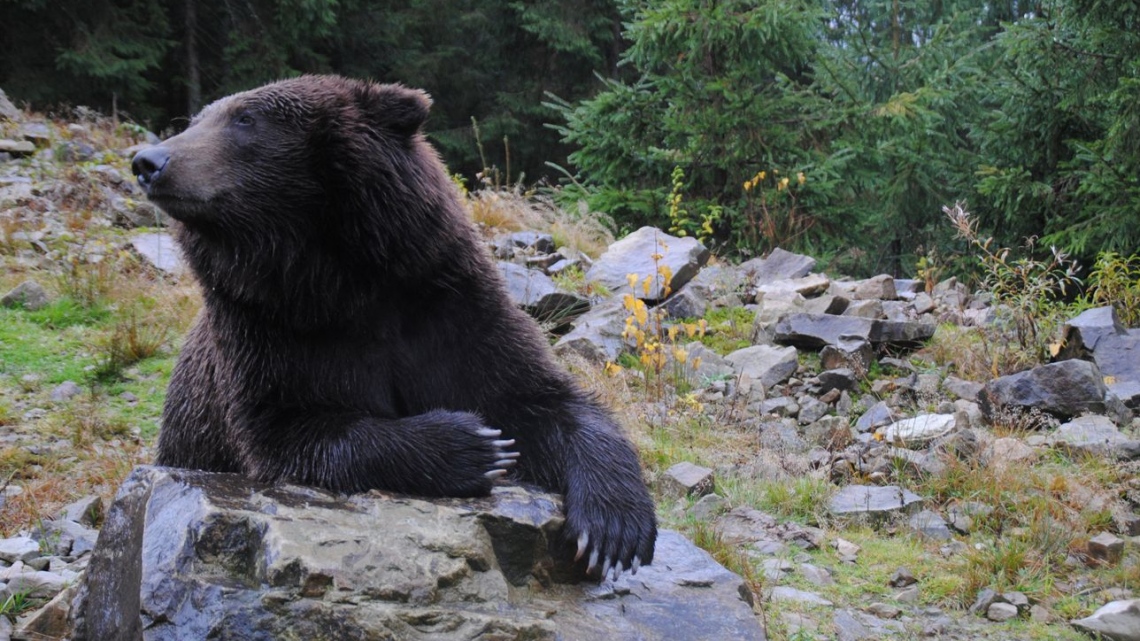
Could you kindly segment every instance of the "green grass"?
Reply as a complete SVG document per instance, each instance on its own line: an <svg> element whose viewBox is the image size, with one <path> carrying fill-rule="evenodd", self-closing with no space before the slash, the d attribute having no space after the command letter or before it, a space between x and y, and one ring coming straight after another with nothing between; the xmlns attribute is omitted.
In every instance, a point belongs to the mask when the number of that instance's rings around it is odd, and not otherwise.
<svg viewBox="0 0 1140 641"><path fill-rule="evenodd" d="M49 329L61 329L74 326L92 326L100 324L108 318L109 314L108 310L102 306L87 307L72 299L64 297L53 302L42 309L27 313L27 319Z"/></svg>
<svg viewBox="0 0 1140 641"><path fill-rule="evenodd" d="M67 325L54 329L39 321L46 316L32 316L39 313L20 310L2 309L0 313L0 369L17 379L27 374L36 374L43 385L57 384L69 380L82 383L88 377L89 367L97 363L92 343L97 335L97 326L79 323Z"/></svg>
<svg viewBox="0 0 1140 641"><path fill-rule="evenodd" d="M17 616L36 608L42 605L42 601L37 599L30 599L27 592L19 592L9 596L2 602L0 602L0 616L6 616L14 621Z"/></svg>
<svg viewBox="0 0 1140 641"><path fill-rule="evenodd" d="M755 317L755 313L742 307L719 308L708 311L703 319L707 321L709 328L704 337L700 339L702 343L720 355L725 355L734 351L752 346L751 339Z"/></svg>

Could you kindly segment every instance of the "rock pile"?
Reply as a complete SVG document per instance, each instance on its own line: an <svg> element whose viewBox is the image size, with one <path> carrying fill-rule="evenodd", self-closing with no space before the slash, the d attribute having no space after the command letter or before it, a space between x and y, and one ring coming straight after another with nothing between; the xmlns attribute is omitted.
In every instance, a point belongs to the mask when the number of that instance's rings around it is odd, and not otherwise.
<svg viewBox="0 0 1140 641"><path fill-rule="evenodd" d="M88 564L99 533L97 528L103 521L103 505L99 498L92 496L70 504L52 519L43 521L35 530L10 538L0 540L0 604L13 603L17 600L32 599L46 600L47 604L22 618L13 631L6 618L0 616L0 639L16 638L29 639L60 639L68 635L70 628L68 619L75 586Z"/></svg>

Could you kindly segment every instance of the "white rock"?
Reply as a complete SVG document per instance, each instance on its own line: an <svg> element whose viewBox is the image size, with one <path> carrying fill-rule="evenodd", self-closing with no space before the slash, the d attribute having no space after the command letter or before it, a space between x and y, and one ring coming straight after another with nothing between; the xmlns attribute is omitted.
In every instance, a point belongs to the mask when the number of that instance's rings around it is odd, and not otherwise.
<svg viewBox="0 0 1140 641"><path fill-rule="evenodd" d="M927 414L901 420L881 429L880 432L886 442L899 444L909 447L917 447L948 433L956 427L956 417L952 414Z"/></svg>

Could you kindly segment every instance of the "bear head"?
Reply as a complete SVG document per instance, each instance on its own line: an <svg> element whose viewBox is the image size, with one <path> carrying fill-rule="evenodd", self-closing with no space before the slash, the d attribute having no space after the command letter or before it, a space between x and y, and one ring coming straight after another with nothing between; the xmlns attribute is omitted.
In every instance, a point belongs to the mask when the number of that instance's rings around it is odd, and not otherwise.
<svg viewBox="0 0 1140 641"><path fill-rule="evenodd" d="M333 305L360 294L361 278L348 278L349 273L413 286L418 276L438 273L438 265L463 242L461 230L469 225L437 155L419 133L432 105L426 93L394 84L381 84L332 76L301 76L226 97L204 108L185 131L136 155L132 167L149 198L176 220L175 234L205 291L250 303L278 300L294 308ZM315 293L310 299L299 298L302 292Z"/></svg>

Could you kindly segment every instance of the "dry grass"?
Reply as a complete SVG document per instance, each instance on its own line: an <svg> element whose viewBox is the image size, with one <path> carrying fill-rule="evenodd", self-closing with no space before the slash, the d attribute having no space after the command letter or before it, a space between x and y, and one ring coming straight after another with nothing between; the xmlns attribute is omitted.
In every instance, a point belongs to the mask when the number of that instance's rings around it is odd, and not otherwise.
<svg viewBox="0 0 1140 641"><path fill-rule="evenodd" d="M1073 557L1086 562L1087 541L1097 533L1113 529L1113 519L1121 508L1117 499L1131 475L1124 467L1090 457L1072 461L1057 455L1037 464L1014 462L997 465L982 460L968 461L948 460L945 473L925 478L919 488L935 505L948 506L978 502L992 509L988 514L975 514L970 551L955 558L942 570L959 579L946 596L954 605L967 606L981 588L1022 591L1034 598L1052 602L1064 595L1054 585L1061 579L1079 570L1066 562ZM1123 587L1140 588L1135 579ZM1121 566L1135 565L1138 560L1134 558Z"/></svg>
<svg viewBox="0 0 1140 641"><path fill-rule="evenodd" d="M949 364L957 376L969 381L986 382L997 377L1029 369L1039 364L1036 355L1020 347L1012 337L1003 337L993 328L962 327L954 324L943 324L938 327L933 338L918 354L935 362Z"/></svg>
<svg viewBox="0 0 1140 641"><path fill-rule="evenodd" d="M528 230L550 233L554 238L557 247L569 247L596 258L615 240L609 228L613 224L604 215L589 211L584 202L580 203L577 211L568 211L559 207L549 196L524 191L518 186L508 189L487 188L465 194L465 202L473 220L490 236L506 232Z"/></svg>
<svg viewBox="0 0 1140 641"><path fill-rule="evenodd" d="M151 457L149 451L137 442L124 439L93 445L76 456L49 456L40 458L38 464L25 464L28 468L24 475L12 477L19 480L20 494L8 496L0 511L0 536L11 536L18 532L32 527L44 518L55 514L65 505L84 496L95 494L110 502L121 483L135 466L149 462ZM5 452L0 452L0 470L4 467ZM6 485L4 479L0 479L0 486Z"/></svg>

